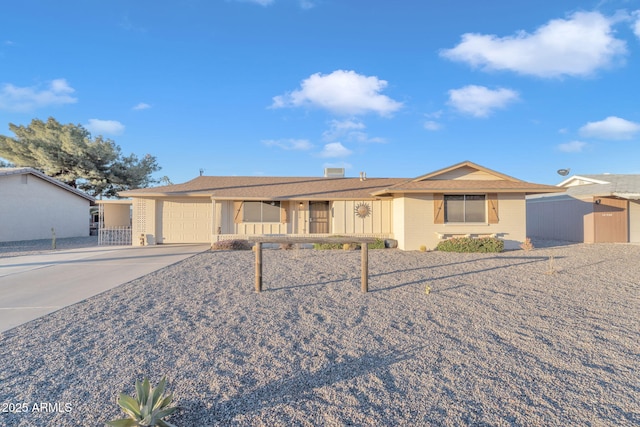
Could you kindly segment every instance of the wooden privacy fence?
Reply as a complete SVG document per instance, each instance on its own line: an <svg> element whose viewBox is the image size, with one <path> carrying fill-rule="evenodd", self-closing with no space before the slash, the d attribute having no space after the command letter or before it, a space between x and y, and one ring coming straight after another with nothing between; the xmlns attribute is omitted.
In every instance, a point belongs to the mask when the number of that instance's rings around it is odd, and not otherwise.
<svg viewBox="0 0 640 427"><path fill-rule="evenodd" d="M255 242L255 292L261 292L263 283L262 266L262 243L293 244L318 243L337 243L341 244L350 243L361 243L361 291L364 293L368 292L368 243L375 243L377 238L353 237L307 237L265 236L263 237L252 237L251 241Z"/></svg>

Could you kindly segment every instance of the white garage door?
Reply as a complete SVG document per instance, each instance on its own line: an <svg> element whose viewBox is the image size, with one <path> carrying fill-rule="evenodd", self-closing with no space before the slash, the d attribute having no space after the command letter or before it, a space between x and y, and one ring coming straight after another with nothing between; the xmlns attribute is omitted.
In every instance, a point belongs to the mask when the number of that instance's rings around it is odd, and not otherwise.
<svg viewBox="0 0 640 427"><path fill-rule="evenodd" d="M161 207L162 235L162 243L208 243L211 241L212 229L212 204L210 200L195 201L192 199L178 199L176 200L166 200L162 202Z"/></svg>

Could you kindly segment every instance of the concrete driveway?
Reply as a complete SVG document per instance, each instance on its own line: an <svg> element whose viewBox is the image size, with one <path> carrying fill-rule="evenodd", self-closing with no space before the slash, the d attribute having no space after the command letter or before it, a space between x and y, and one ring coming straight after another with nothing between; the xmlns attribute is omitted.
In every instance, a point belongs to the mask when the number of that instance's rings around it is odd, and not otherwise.
<svg viewBox="0 0 640 427"><path fill-rule="evenodd" d="M115 247L92 247L53 252L46 254L0 258L0 332L6 331L14 327L83 300L209 249L210 245L159 245L142 247L121 246Z"/></svg>

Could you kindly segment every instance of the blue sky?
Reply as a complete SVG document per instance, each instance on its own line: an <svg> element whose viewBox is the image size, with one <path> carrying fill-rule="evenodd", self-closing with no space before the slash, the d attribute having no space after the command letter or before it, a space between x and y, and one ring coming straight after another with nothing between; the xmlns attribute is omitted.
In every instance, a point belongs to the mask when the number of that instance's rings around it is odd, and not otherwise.
<svg viewBox="0 0 640 427"><path fill-rule="evenodd" d="M27 125L34 117L44 120L51 116L63 123L82 124L94 134L112 138L127 153L154 154L163 168L158 174L178 183L197 177L201 167L206 175L322 176L324 167L345 167L347 176L414 177L467 159L526 181L554 184L564 180L555 170L571 167L571 174L607 173L640 173L640 1L604 1L402 0L137 0L23 0L2 4L0 16L0 134L11 135L8 123Z"/></svg>

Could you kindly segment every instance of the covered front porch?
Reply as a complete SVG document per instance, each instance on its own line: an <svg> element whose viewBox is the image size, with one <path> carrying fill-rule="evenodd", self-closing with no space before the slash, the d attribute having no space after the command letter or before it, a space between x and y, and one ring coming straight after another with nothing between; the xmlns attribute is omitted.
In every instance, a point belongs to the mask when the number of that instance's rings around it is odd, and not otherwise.
<svg viewBox="0 0 640 427"><path fill-rule="evenodd" d="M251 236L274 236L325 237L329 235L370 237L377 238L391 238L393 234L393 210L391 200L276 200L272 201L256 200L214 200L212 204L213 218L213 241L241 238L247 239Z"/></svg>

